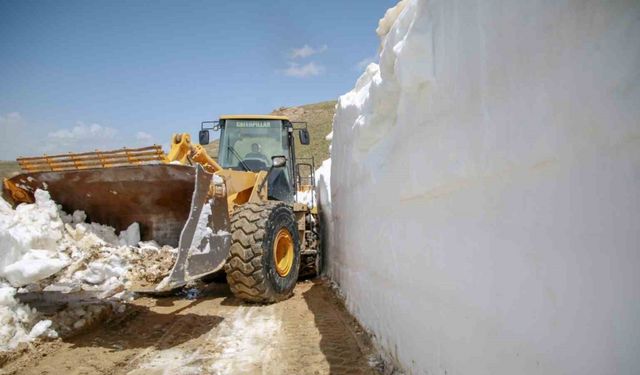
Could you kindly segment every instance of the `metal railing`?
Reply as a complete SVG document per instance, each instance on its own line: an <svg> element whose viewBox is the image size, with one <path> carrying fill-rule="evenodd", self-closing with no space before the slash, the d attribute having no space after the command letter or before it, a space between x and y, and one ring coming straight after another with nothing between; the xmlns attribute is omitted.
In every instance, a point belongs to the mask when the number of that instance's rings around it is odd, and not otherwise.
<svg viewBox="0 0 640 375"><path fill-rule="evenodd" d="M106 168L129 165L150 164L154 162L165 163L167 162L166 156L160 145L147 146L149 147L131 149L125 148L119 150L107 151L100 151L81 153L73 153L54 155L46 155L38 157L28 157L18 158L17 161L22 169L27 172L59 171L81 169L102 168Z"/></svg>
<svg viewBox="0 0 640 375"><path fill-rule="evenodd" d="M315 200L313 196L313 192L315 191L315 162L313 156L308 158L297 158L295 168L296 196L298 192L307 191L312 191L312 206L315 206Z"/></svg>

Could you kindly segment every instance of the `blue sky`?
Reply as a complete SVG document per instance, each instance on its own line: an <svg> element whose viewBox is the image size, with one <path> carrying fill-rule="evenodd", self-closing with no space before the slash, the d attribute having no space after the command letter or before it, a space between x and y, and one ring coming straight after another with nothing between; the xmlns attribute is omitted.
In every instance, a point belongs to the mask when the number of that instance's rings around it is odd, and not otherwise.
<svg viewBox="0 0 640 375"><path fill-rule="evenodd" d="M5 160L33 154L138 146L156 143L166 145L172 133L183 131L197 132L200 121L214 119L224 113L268 113L275 108L333 99L350 90L363 68L361 62L375 58L378 46L375 29L385 10L395 4L396 0L246 1L25 1L2 0L0 7L0 159Z"/></svg>

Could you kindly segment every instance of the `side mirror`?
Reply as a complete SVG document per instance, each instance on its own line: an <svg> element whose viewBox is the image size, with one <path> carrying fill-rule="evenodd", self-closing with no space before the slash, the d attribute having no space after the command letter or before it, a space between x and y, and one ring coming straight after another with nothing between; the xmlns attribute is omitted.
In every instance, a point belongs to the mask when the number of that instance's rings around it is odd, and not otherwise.
<svg viewBox="0 0 640 375"><path fill-rule="evenodd" d="M208 145L209 143L209 131L207 130L200 130L199 133L199 144L202 145Z"/></svg>
<svg viewBox="0 0 640 375"><path fill-rule="evenodd" d="M310 143L310 138L309 133L307 129L300 129L299 131L299 135L300 141L302 145L309 145Z"/></svg>
<svg viewBox="0 0 640 375"><path fill-rule="evenodd" d="M277 168L284 167L286 164L286 157L284 156L273 156L272 159L272 166L273 168Z"/></svg>

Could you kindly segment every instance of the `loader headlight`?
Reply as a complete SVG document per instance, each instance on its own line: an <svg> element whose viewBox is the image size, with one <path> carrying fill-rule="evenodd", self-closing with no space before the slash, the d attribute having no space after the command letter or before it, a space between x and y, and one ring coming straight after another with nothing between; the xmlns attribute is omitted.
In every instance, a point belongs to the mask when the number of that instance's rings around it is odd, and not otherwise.
<svg viewBox="0 0 640 375"><path fill-rule="evenodd" d="M273 156L272 159L272 167L277 168L284 167L286 164L286 157L284 156Z"/></svg>

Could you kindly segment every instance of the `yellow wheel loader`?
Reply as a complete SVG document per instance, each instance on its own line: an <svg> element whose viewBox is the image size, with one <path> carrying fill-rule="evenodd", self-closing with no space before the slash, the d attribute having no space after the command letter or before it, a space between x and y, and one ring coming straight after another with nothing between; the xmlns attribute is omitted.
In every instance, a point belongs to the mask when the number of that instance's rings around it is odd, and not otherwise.
<svg viewBox="0 0 640 375"><path fill-rule="evenodd" d="M316 274L321 271L320 230L313 194L314 189L313 160L295 160L295 132L302 145L310 144L306 123L293 123L287 117L260 115L223 116L217 121L206 121L201 124L198 144L192 144L189 133L174 134L168 155L158 146L110 151L21 158L17 159L24 173L3 181L3 196L14 205L33 202L36 189L48 190L54 200L68 212L83 210L90 221L112 226L122 231L135 222L139 223L142 240L151 240L178 248L176 261L168 277L158 285L141 286L139 290L164 292L182 286L189 282L224 270L232 292L241 299L254 302L274 302L289 297L299 276L303 274ZM219 132L217 161L208 155L204 148L212 131ZM308 197L307 202L299 203L302 197Z"/></svg>

